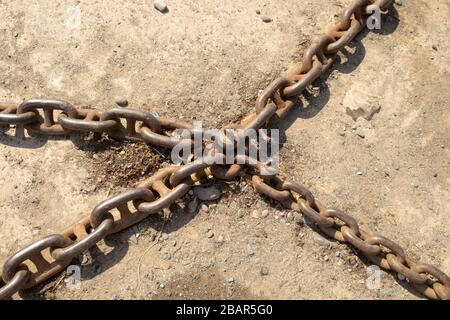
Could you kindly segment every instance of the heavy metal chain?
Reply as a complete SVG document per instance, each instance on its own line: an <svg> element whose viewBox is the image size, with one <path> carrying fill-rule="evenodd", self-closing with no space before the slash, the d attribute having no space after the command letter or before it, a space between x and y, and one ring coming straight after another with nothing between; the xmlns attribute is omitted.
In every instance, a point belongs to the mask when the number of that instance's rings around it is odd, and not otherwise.
<svg viewBox="0 0 450 320"><path fill-rule="evenodd" d="M247 158L239 160L242 165L210 165L224 156L213 149L209 156L214 159L200 159L182 166L171 166L162 169L136 187L102 202L95 207L91 214L59 234L55 234L33 243L16 253L5 262L0 280L0 299L8 298L20 290L30 288L50 278L70 265L71 261L109 235L119 232L170 206L180 199L195 185L209 179L229 181L242 176L251 181L256 191L279 202L288 209L298 211L313 221L325 234L338 241L351 245L376 264L384 269L403 275L418 292L431 299L450 299L450 280L447 274L432 266L412 261L398 244L382 236L372 234L361 229L353 217L337 209L325 208L308 189L294 182L290 182L277 175L268 176L261 173L265 165ZM63 135L74 131L89 132L104 132L118 139L140 140L171 149L182 140L171 133L176 129L194 130L188 123L160 117L152 113L126 109L114 109L104 112L88 109L78 109L65 102L49 100L29 100L18 106L11 104L0 104L0 123L16 127L16 135L22 135L24 130L46 135ZM334 26L324 35L315 40L305 53L301 62L287 76L276 79L261 93L256 104L256 111L237 124L232 124L226 128L260 129L272 122L282 120L295 105L298 96L331 66L339 51L347 45L365 26L371 6L377 5L382 11L392 5L393 0L357 0L347 8L338 24ZM60 110L57 120L54 119L54 110ZM30 263L34 265L34 272L29 268ZM117 208L117 214L110 213ZM193 143L188 138L185 143Z"/></svg>

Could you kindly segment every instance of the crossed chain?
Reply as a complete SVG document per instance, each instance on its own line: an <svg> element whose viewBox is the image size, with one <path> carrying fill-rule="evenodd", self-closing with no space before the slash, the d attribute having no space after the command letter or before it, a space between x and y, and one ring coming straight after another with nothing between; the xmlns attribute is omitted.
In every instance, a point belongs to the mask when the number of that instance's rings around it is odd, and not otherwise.
<svg viewBox="0 0 450 320"><path fill-rule="evenodd" d="M371 261L385 270L403 275L411 286L419 293L430 299L450 300L450 279L447 274L433 266L416 262L407 257L403 249L393 241L380 235L373 234L360 228L357 221L351 216L337 209L327 208L315 198L311 191L299 184L285 179L279 175L266 175L265 164L244 156L238 164L228 165L217 165L215 161L225 156L213 148L209 156L181 166L171 166L161 169L137 186L98 204L90 215L63 231L32 243L13 255L4 263L0 281L0 299L7 299L20 290L32 288L65 269L77 257L111 234L117 233L170 206L183 197L194 186L208 180L230 181L239 177L250 180L257 192L281 203L285 208L300 212L316 224L323 233L336 240L353 246ZM105 133L117 139L136 140L171 149L180 143L193 144L191 139L177 137L173 132L178 129L190 130L194 135L194 130L190 124L177 120L165 118L149 112L118 108L102 112L97 110L76 108L63 100L27 100L21 104L0 104L0 124L15 128L16 137L23 137L25 132L46 135L64 135L75 132L88 132ZM300 94L331 67L337 55L365 26L374 5L385 12L394 0L355 0L344 12L338 24L332 26L327 33L317 38L306 51L298 65L286 76L275 79L258 97L255 111L240 122L225 127L235 129L260 129L284 119L295 105ZM120 213L115 216L110 212L115 208ZM29 263L35 264L34 272L30 270ZM55 109L60 111L55 121Z"/></svg>

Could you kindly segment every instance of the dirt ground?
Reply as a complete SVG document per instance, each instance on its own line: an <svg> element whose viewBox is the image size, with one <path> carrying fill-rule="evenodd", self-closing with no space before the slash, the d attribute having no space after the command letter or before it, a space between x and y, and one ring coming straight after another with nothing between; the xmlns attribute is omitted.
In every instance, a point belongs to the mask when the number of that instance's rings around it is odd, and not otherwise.
<svg viewBox="0 0 450 320"><path fill-rule="evenodd" d="M17 102L34 97L56 98L101 109L112 108L117 97L125 97L133 108L153 111L188 121L204 119L205 126L216 127L241 118L252 110L258 91L296 61L315 35L321 34L350 1L346 0L283 0L271 1L167 0L170 12L162 14L154 9L150 0L136 2L110 1L0 1L0 100ZM383 234L405 247L410 256L450 272L450 114L449 110L450 42L448 37L450 6L448 0L405 0L384 19L382 32L362 32L333 67L334 71L316 82L315 94L306 97L303 109L297 109L283 125L287 141L281 153L281 172L310 187L323 202L353 213L366 229ZM344 245L323 240L308 226L298 226L286 212L264 200L247 184L218 184L222 194L221 199L193 213L178 209L167 223L156 216L101 243L95 252L80 259L82 282L79 289L70 288L59 276L17 298L34 299L267 299L419 299L406 288L403 281L383 271L381 288L372 291L366 287L367 263ZM164 151L146 146L87 140L83 135L55 139L33 138L22 140L0 133L0 262L31 241L62 230L90 212L99 201L132 185L165 163ZM359 119L355 122L346 112L346 101L358 91L382 108L371 120ZM264 24L261 15L270 16L274 21Z"/></svg>

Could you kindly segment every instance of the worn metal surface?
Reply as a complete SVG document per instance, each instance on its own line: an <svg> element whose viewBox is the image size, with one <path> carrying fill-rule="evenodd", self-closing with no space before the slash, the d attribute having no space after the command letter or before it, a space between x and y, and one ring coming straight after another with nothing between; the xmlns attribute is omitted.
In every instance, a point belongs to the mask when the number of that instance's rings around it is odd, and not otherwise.
<svg viewBox="0 0 450 320"><path fill-rule="evenodd" d="M384 269L404 276L414 289L430 299L450 299L450 280L447 274L432 266L413 261L406 256L403 249L393 241L379 235L375 235L361 229L352 216L337 209L328 208L319 202L307 188L277 175L262 175L263 163L252 164L246 157L243 165L211 165L208 158L181 166L172 166L160 170L133 189L106 200L97 205L89 216L58 234L52 235L31 244L15 254L5 262L0 280L0 299L8 298L21 289L27 289L46 280L67 267L76 256L92 247L107 236L120 231L164 209L168 208L187 193L194 184L200 184L206 180L231 180L239 176L249 179L258 192L281 203L286 208L298 211L310 219L326 234L336 240L353 246L370 260ZM114 109L104 112L94 110L78 109L66 102L45 100L29 100L18 106L11 104L0 104L0 123L16 127L16 134L20 136L24 130L45 135L58 135L78 131L103 132L120 139L140 140L168 148L174 146L182 140L169 133L176 129L193 129L190 125L180 121L157 117L150 113L126 109ZM331 27L326 34L316 39L304 54L302 60L287 76L276 79L262 92L256 103L256 111L237 124L230 124L227 128L247 128L258 129L283 119L294 106L299 95L331 66L338 52L348 44L365 26L371 6L376 5L384 11L392 4L393 0L357 0L346 9L339 23ZM55 110L61 110L56 121L54 114ZM110 212L116 208L119 214L115 216ZM34 272L29 266L30 262L35 265ZM213 152L213 157L224 156Z"/></svg>

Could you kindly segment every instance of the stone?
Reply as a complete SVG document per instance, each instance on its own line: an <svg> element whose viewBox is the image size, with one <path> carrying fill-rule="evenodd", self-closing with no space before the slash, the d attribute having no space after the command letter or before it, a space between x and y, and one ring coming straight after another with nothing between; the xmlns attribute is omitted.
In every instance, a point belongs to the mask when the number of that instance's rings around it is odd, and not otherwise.
<svg viewBox="0 0 450 320"><path fill-rule="evenodd" d="M289 211L286 217L287 219L287 221L293 221L294 219L294 213L291 211Z"/></svg>
<svg viewBox="0 0 450 320"><path fill-rule="evenodd" d="M199 199L195 198L193 200L188 203L188 213L192 214L195 213L198 207L198 200Z"/></svg>
<svg viewBox="0 0 450 320"><path fill-rule="evenodd" d="M323 237L319 234L318 233L314 233L313 237L315 242L321 246L326 247L335 247L337 246L336 243L332 242L327 239Z"/></svg>
<svg viewBox="0 0 450 320"><path fill-rule="evenodd" d="M154 0L153 4L155 9L156 9L162 13L167 13L168 11L168 7L164 1L160 0Z"/></svg>
<svg viewBox="0 0 450 320"><path fill-rule="evenodd" d="M266 218L269 214L269 210L263 210L261 213L261 217L264 218Z"/></svg>
<svg viewBox="0 0 450 320"><path fill-rule="evenodd" d="M263 266L262 268L261 266L260 272L261 276L265 276L269 275L269 269L267 267Z"/></svg>
<svg viewBox="0 0 450 320"><path fill-rule="evenodd" d="M365 134L362 128L358 128L355 130L355 134L361 138L363 139L365 138Z"/></svg>
<svg viewBox="0 0 450 320"><path fill-rule="evenodd" d="M345 128L342 128L338 129L338 134L343 137L345 137L346 133L346 132Z"/></svg>
<svg viewBox="0 0 450 320"><path fill-rule="evenodd" d="M116 99L115 102L118 106L123 107L127 107L129 103L127 99L120 97Z"/></svg>
<svg viewBox="0 0 450 320"><path fill-rule="evenodd" d="M346 94L343 101L343 105L345 109L347 114L355 121L359 118L363 118L369 121L373 118L373 116L381 110L381 107L378 103L378 101L375 96L368 95L368 94L357 88L352 88Z"/></svg>
<svg viewBox="0 0 450 320"><path fill-rule="evenodd" d="M402 6L403 2L402 0L395 0L395 4L400 5L398 6Z"/></svg>
<svg viewBox="0 0 450 320"><path fill-rule="evenodd" d="M214 237L214 232L211 230L210 229L207 233L207 237L210 239Z"/></svg>
<svg viewBox="0 0 450 320"><path fill-rule="evenodd" d="M273 21L271 17L267 16L262 16L261 18L263 22L268 23L272 22Z"/></svg>
<svg viewBox="0 0 450 320"><path fill-rule="evenodd" d="M208 187L196 187L194 191L198 198L203 201L213 201L219 199L221 195L221 191L215 186L212 186Z"/></svg>
<svg viewBox="0 0 450 320"><path fill-rule="evenodd" d="M257 210L253 210L252 213L252 218L258 219L259 218L259 214Z"/></svg>

